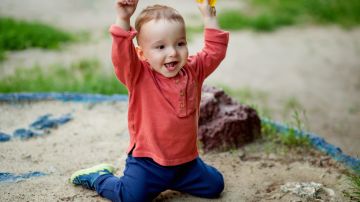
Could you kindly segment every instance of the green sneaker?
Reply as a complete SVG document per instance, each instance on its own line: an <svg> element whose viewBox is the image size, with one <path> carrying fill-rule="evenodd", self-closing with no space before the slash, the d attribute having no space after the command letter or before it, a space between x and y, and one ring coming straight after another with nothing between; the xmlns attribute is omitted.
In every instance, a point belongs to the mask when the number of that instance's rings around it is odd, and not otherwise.
<svg viewBox="0 0 360 202"><path fill-rule="evenodd" d="M101 164L90 168L77 171L71 175L70 182L75 185L81 185L88 189L95 190L94 182L95 182L98 177L102 175L109 174L113 175L115 171L114 167L108 164Z"/></svg>

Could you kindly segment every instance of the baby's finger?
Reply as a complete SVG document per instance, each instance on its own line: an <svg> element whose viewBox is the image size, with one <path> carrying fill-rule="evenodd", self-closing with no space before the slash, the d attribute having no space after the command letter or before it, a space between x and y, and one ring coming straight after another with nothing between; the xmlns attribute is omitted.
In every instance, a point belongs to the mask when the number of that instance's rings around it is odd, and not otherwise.
<svg viewBox="0 0 360 202"><path fill-rule="evenodd" d="M116 0L116 4L120 6L126 5L127 0Z"/></svg>
<svg viewBox="0 0 360 202"><path fill-rule="evenodd" d="M127 5L135 5L137 2L137 0L126 0Z"/></svg>

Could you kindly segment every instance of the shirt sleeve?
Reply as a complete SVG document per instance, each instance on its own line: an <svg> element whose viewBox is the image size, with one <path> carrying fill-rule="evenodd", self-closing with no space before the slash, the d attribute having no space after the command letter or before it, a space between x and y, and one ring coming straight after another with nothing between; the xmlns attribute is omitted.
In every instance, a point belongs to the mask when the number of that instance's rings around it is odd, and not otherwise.
<svg viewBox="0 0 360 202"><path fill-rule="evenodd" d="M132 28L128 31L125 30L115 25L112 25L109 30L111 34L113 39L112 46L112 61L114 66L114 70L117 77L129 90L132 89L142 70L143 66L137 55L132 39L136 36L137 32Z"/></svg>
<svg viewBox="0 0 360 202"><path fill-rule="evenodd" d="M225 57L227 49L229 38L229 32L222 31L222 30L206 28L204 34L204 46L202 50L195 55L189 57L188 63L190 67L194 68L197 73L200 80L203 81L207 77L218 67L221 62Z"/></svg>

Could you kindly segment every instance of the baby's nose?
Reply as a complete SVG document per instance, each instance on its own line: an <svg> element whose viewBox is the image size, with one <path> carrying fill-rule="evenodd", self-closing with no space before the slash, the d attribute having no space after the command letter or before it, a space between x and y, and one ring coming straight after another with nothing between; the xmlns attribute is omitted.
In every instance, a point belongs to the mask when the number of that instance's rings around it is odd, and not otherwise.
<svg viewBox="0 0 360 202"><path fill-rule="evenodd" d="M177 54L177 50L173 47L170 47L169 50L168 54L171 56L175 56Z"/></svg>

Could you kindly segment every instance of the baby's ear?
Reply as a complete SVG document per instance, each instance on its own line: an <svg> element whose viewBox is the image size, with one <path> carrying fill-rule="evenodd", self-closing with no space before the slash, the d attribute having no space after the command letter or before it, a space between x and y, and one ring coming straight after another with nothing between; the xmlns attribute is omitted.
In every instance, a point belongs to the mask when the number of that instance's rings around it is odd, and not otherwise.
<svg viewBox="0 0 360 202"><path fill-rule="evenodd" d="M138 47L137 45L136 50L138 57L141 61L145 61L146 59L144 55L144 53L141 47L139 45Z"/></svg>

